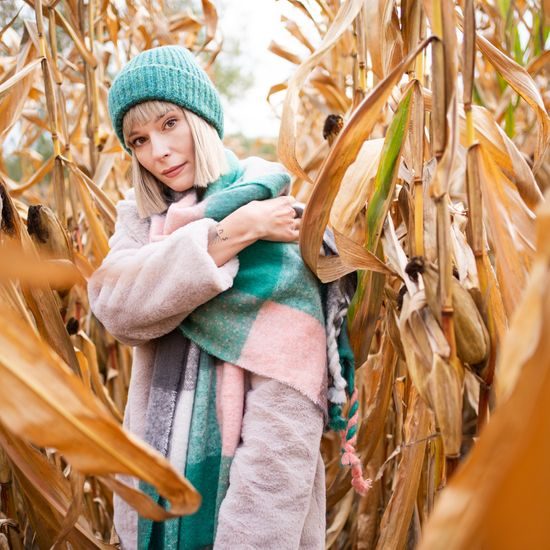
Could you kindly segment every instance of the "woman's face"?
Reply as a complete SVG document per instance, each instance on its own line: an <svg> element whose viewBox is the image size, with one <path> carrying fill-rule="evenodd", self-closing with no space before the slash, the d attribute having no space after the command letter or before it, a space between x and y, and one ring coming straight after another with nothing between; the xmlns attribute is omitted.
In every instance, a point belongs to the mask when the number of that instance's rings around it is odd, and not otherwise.
<svg viewBox="0 0 550 550"><path fill-rule="evenodd" d="M193 139L189 125L182 111L175 106L157 119L153 119L145 124L136 124L127 137L127 142L131 147L139 163L161 182L176 192L188 190L193 186L195 173L195 152Z"/></svg>

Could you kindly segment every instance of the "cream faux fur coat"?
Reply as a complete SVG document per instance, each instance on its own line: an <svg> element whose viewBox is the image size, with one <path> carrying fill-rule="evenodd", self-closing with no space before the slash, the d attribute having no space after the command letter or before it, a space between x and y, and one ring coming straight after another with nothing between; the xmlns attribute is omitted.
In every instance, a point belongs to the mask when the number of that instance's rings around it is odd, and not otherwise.
<svg viewBox="0 0 550 550"><path fill-rule="evenodd" d="M134 346L132 369L123 426L141 439L145 438L146 413L156 348L156 339L174 330L191 311L232 286L239 267L237 256L218 268L207 250L209 229L217 223L207 218L192 222L159 241L149 242L151 220L139 218L134 192L131 188L117 205L117 219L114 233L109 242L110 252L88 282L88 291L91 309L97 318L113 336L123 343ZM135 548L137 513L116 496L115 525L125 548ZM279 164L252 157L241 161L247 177L252 178L258 173L280 172L285 169ZM124 477L123 481L137 488L139 480Z"/></svg>

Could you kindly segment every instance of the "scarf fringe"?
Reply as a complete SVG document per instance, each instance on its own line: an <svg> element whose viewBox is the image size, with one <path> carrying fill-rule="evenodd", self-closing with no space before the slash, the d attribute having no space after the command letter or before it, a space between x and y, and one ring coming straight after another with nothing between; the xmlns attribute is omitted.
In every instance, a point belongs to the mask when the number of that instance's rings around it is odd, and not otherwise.
<svg viewBox="0 0 550 550"><path fill-rule="evenodd" d="M332 382L328 390L329 412L329 428L339 433L341 440L341 465L351 467L351 485L360 496L365 496L372 487L372 480L364 478L362 462L356 451L359 414L358 392L354 380L354 364L347 367L353 371L348 373L342 360L338 346L338 339L342 330L346 331L347 300L341 292L333 298L338 305L327 312L327 348L328 366ZM343 414L343 406L348 400L349 395L349 406L346 420Z"/></svg>

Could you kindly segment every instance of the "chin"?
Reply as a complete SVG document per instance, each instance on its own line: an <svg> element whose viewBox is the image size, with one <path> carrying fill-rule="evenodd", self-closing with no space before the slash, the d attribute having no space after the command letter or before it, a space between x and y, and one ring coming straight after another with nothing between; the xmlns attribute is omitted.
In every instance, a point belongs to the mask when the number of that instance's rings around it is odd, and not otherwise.
<svg viewBox="0 0 550 550"><path fill-rule="evenodd" d="M193 187L193 183L195 183L191 180L187 180L189 181L178 182L174 182L166 183L165 181L165 185L171 189L176 192L181 192L186 191Z"/></svg>

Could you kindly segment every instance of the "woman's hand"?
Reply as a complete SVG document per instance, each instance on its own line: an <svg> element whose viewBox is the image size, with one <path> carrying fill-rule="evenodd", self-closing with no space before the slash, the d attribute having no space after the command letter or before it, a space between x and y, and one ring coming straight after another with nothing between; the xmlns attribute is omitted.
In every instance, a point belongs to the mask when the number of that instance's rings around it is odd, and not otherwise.
<svg viewBox="0 0 550 550"><path fill-rule="evenodd" d="M301 225L301 220L297 215L295 210L292 206L295 202L295 198L291 196L281 196L276 198L260 201L253 201L241 207L244 218L244 222L257 230L258 239L271 241L286 242L298 241L299 237L299 232Z"/></svg>
<svg viewBox="0 0 550 550"><path fill-rule="evenodd" d="M283 196L261 201L253 201L239 208L216 225L216 232L209 244L208 251L218 266L222 265L245 248L258 240L263 240L283 242L292 242L298 240L301 223L301 219L296 216L296 212L292 206L295 201L294 197L288 196Z"/></svg>

